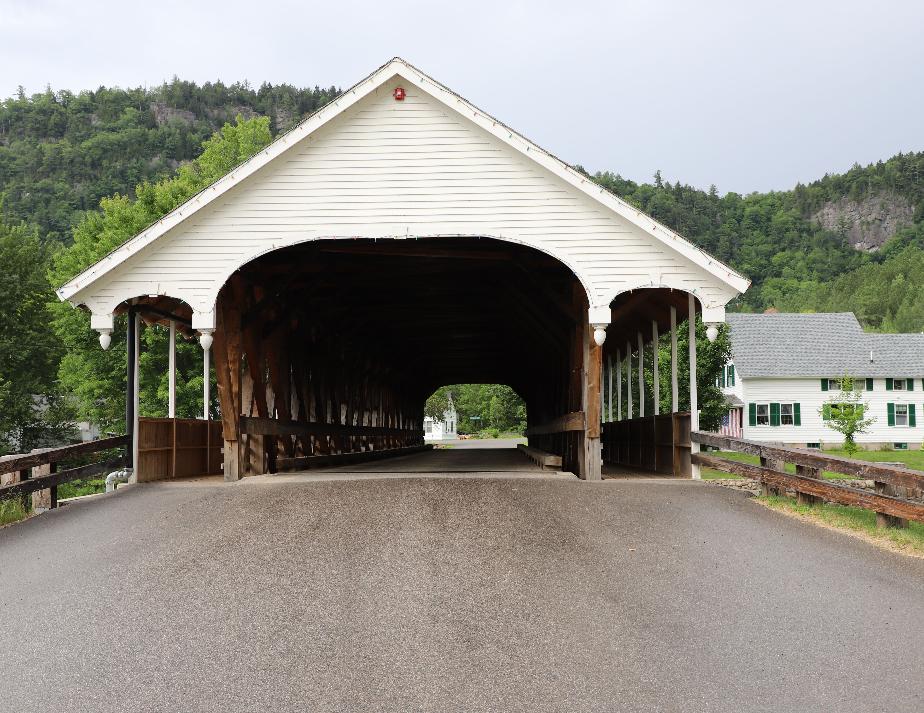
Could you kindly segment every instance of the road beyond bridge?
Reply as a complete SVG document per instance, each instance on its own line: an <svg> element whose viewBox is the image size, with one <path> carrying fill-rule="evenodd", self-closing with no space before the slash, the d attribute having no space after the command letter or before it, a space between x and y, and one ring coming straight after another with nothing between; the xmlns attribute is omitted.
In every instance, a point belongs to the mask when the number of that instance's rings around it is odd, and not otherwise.
<svg viewBox="0 0 924 713"><path fill-rule="evenodd" d="M523 471L482 477L413 477L414 459L406 459L408 478L327 479L263 476L229 484L215 478L136 485L0 530L0 683L7 711L473 711L872 711L922 708L924 660L924 561L899 556L766 510L739 493L688 480L586 481ZM464 458L461 448L418 457Z"/></svg>

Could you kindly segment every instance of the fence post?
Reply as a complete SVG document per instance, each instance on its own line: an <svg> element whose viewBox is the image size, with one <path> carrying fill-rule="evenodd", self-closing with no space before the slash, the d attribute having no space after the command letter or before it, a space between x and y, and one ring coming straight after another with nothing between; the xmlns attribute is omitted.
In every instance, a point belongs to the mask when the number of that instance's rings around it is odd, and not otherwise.
<svg viewBox="0 0 924 713"><path fill-rule="evenodd" d="M908 523L907 519L883 513L876 512L876 526L882 528L903 528L907 527ZM908 494L906 488L879 481L875 481L875 488L877 493L883 495L902 498L907 498Z"/></svg>
<svg viewBox="0 0 924 713"><path fill-rule="evenodd" d="M820 468L800 465L796 464L796 470L797 474L807 478L822 479L822 472ZM797 503L811 506L820 505L825 501L822 498L797 491Z"/></svg>
<svg viewBox="0 0 924 713"><path fill-rule="evenodd" d="M57 485L46 489L35 491L31 494L32 500L32 509L37 513L44 512L57 507ZM35 477L52 474L56 471L56 463L34 466L31 470L31 477ZM43 451L50 449L37 449L32 452Z"/></svg>
<svg viewBox="0 0 924 713"><path fill-rule="evenodd" d="M762 456L760 459L761 466L772 470L781 472L785 472L784 461L767 458ZM785 490L776 486L769 485L761 480L761 494L764 496L785 496Z"/></svg>

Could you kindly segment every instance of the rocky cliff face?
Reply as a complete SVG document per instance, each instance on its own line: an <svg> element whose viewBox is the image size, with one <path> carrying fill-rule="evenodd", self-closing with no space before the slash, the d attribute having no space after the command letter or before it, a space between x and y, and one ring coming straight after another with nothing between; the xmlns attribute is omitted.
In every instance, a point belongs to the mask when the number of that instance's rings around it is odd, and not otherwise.
<svg viewBox="0 0 924 713"><path fill-rule="evenodd" d="M914 207L906 198L892 193L881 193L876 195L868 196L858 201L846 197L827 204L812 216L823 228L844 234L849 243L858 250L875 251L894 235L897 230L912 223Z"/></svg>

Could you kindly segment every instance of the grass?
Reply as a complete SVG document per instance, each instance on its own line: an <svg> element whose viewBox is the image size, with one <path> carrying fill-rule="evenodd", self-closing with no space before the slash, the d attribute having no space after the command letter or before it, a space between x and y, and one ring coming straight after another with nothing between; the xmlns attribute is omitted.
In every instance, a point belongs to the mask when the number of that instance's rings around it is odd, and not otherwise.
<svg viewBox="0 0 924 713"><path fill-rule="evenodd" d="M0 526L12 523L24 519L28 514L22 502L19 498L12 498L10 499L0 500Z"/></svg>
<svg viewBox="0 0 924 713"><path fill-rule="evenodd" d="M918 450L899 451L893 450L867 451L863 450L852 456L856 459L877 462L901 462L910 468L924 471L924 451ZM758 465L760 460L757 456L735 452L720 451L709 453L730 460ZM703 467L701 476L705 479L731 479L740 477ZM827 479L849 479L853 477L828 471L823 471L823 477ZM847 457L846 452L842 449L824 450L825 455L833 455ZM788 473L795 473L795 465L786 463L785 468Z"/></svg>
<svg viewBox="0 0 924 713"><path fill-rule="evenodd" d="M760 502L770 508L857 536L865 540L892 550L924 558L924 523L909 521L907 528L877 528L876 523L876 513L869 510L826 503L819 506L800 505L795 499L787 497L768 496L755 498Z"/></svg>
<svg viewBox="0 0 924 713"><path fill-rule="evenodd" d="M105 492L105 478L95 478L95 479L71 481L58 486L58 499L63 499Z"/></svg>

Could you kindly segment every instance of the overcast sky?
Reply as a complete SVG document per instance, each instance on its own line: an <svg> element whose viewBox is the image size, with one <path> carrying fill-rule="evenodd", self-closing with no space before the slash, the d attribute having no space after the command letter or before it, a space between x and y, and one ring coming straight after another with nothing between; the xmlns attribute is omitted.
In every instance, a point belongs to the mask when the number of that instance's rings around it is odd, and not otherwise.
<svg viewBox="0 0 924 713"><path fill-rule="evenodd" d="M395 55L401 56L560 157L593 170L611 170L636 180L649 180L657 168L667 178L706 188L714 182L720 192L780 189L904 151L924 150L924 3L919 0L761 0L640 0L532 2L329 0L322 2L156 0L152 2L85 0L0 0L0 96L11 96L21 84L31 93L51 87L78 90L107 85L155 85L174 76L197 81L220 80L348 87Z"/></svg>

